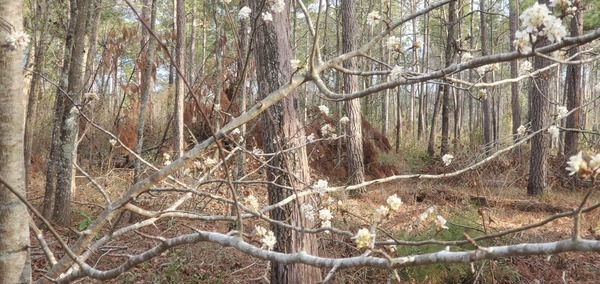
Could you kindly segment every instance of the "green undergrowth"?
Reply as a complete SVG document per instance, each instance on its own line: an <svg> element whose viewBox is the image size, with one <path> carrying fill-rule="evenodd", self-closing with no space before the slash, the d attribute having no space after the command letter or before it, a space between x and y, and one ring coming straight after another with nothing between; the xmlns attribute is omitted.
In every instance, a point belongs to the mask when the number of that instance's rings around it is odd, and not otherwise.
<svg viewBox="0 0 600 284"><path fill-rule="evenodd" d="M473 264L454 263L427 265L405 268L397 271L401 281L409 283L473 283L476 278L478 283L491 283L500 279L512 283L519 280L519 273L503 262L494 261L492 266L490 261L481 261ZM470 206L447 216L443 215L448 220L446 224L448 228L438 232L434 222L435 214L429 217L430 224L416 233L403 233L396 236L398 239L416 242L434 239L438 241L460 241L465 240L465 234L472 238L476 238L485 235L484 229L479 220L476 207ZM431 244L418 246L396 246L396 253L398 257L404 256L419 255L438 252L446 249L445 246ZM484 240L477 243L484 247L498 245L505 242L501 239L494 240ZM467 251L475 249L472 244L458 246L451 246L449 251Z"/></svg>

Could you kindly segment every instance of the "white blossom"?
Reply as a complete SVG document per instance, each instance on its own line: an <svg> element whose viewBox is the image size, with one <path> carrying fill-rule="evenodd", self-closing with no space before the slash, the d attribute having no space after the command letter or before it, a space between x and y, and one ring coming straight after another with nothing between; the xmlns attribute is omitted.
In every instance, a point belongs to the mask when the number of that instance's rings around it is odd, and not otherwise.
<svg viewBox="0 0 600 284"><path fill-rule="evenodd" d="M264 154L264 153L260 148L254 147L252 153L254 154L252 155L259 156L260 156Z"/></svg>
<svg viewBox="0 0 600 284"><path fill-rule="evenodd" d="M524 61L519 64L519 75L524 75L529 74L532 69L533 69L532 64L528 61Z"/></svg>
<svg viewBox="0 0 600 284"><path fill-rule="evenodd" d="M204 161L204 165L209 168L210 168L217 164L217 161L214 159L210 158L206 158Z"/></svg>
<svg viewBox="0 0 600 284"><path fill-rule="evenodd" d="M360 249L364 247L368 247L372 236L367 228L361 228L353 238L354 239L358 249Z"/></svg>
<svg viewBox="0 0 600 284"><path fill-rule="evenodd" d="M550 135L554 138L557 139L560 133L560 132L557 126L555 125L551 125L547 130Z"/></svg>
<svg viewBox="0 0 600 284"><path fill-rule="evenodd" d="M329 221L334 218L330 210L326 208L319 210L319 216L320 220L325 221Z"/></svg>
<svg viewBox="0 0 600 284"><path fill-rule="evenodd" d="M242 20L248 19L251 13L251 9L249 7L245 6L241 8L238 14L238 18Z"/></svg>
<svg viewBox="0 0 600 284"><path fill-rule="evenodd" d="M117 140L115 139L110 139L109 142L110 145L114 147L117 143Z"/></svg>
<svg viewBox="0 0 600 284"><path fill-rule="evenodd" d="M339 122L343 124L345 124L349 122L349 118L347 116L343 116L345 117L340 118Z"/></svg>
<svg viewBox="0 0 600 284"><path fill-rule="evenodd" d="M261 241L263 244L269 250L273 250L274 247L276 243L276 237L275 237L273 232L272 231L268 231L263 237L261 240Z"/></svg>
<svg viewBox="0 0 600 284"><path fill-rule="evenodd" d="M376 11L371 11L367 16L367 24L373 26L375 26L381 18L380 13Z"/></svg>
<svg viewBox="0 0 600 284"><path fill-rule="evenodd" d="M515 39L513 42L514 47L521 53L528 53L532 51L532 45L531 41L536 41L536 36L534 35L530 35L529 33L519 31L515 31Z"/></svg>
<svg viewBox="0 0 600 284"><path fill-rule="evenodd" d="M319 105L318 107L320 111L321 112L326 115L328 116L329 114L329 108L327 106L323 105Z"/></svg>
<svg viewBox="0 0 600 284"><path fill-rule="evenodd" d="M236 129L232 130L230 134L235 141L235 142L240 143L242 143L244 141L244 137L243 137L240 129L238 128L234 128Z"/></svg>
<svg viewBox="0 0 600 284"><path fill-rule="evenodd" d="M202 169L203 167L203 165L200 161L196 160L195 162L194 160L194 164L193 162L195 168L198 169Z"/></svg>
<svg viewBox="0 0 600 284"><path fill-rule="evenodd" d="M303 203L300 207L300 211L304 214L305 218L312 222L313 221L315 220L315 209L313 205L309 203Z"/></svg>
<svg viewBox="0 0 600 284"><path fill-rule="evenodd" d="M248 207L256 211L260 209L259 203L257 198L256 197L252 195L248 195L245 199L244 202Z"/></svg>
<svg viewBox="0 0 600 284"><path fill-rule="evenodd" d="M518 127L517 132L520 136L521 135L525 134L526 130L526 127L523 125L522 125Z"/></svg>
<svg viewBox="0 0 600 284"><path fill-rule="evenodd" d="M558 106L556 107L557 115L558 119L562 119L566 117L568 112L569 112L566 106Z"/></svg>
<svg viewBox="0 0 600 284"><path fill-rule="evenodd" d="M596 170L600 169L600 154L596 154L590 158L589 167L594 171L598 171Z"/></svg>
<svg viewBox="0 0 600 284"><path fill-rule="evenodd" d="M567 35L567 31L565 27L562 23L562 20L559 18L552 16L553 17L548 17L544 23L543 34L552 42L560 42L563 37Z"/></svg>
<svg viewBox="0 0 600 284"><path fill-rule="evenodd" d="M521 47L527 48L525 40L529 35L536 36L546 36L548 40L555 42L559 42L567 33L566 29L563 25L561 19L554 16L545 4L540 4L536 1L532 6L526 9L520 16L521 22L521 27L525 30L515 34L515 45L522 52Z"/></svg>
<svg viewBox="0 0 600 284"><path fill-rule="evenodd" d="M300 139L300 143L302 144L306 144L307 142L307 136L303 135L302 135L298 138Z"/></svg>
<svg viewBox="0 0 600 284"><path fill-rule="evenodd" d="M538 32L538 28L541 27L548 16L551 16L551 12L545 4L540 4L536 1L533 5L523 11L519 18L520 18L522 22L522 26L527 33L531 33Z"/></svg>
<svg viewBox="0 0 600 284"><path fill-rule="evenodd" d="M381 218L386 217L389 213L389 207L384 205L381 205L377 210L376 208L376 212Z"/></svg>
<svg viewBox="0 0 600 284"><path fill-rule="evenodd" d="M263 236L267 234L267 230L264 227L260 226L255 226L255 228L257 232L258 235L262 237Z"/></svg>
<svg viewBox="0 0 600 284"><path fill-rule="evenodd" d="M403 203L399 197L398 198L397 194L396 194L389 196L387 199L387 203L390 207L392 210L397 211L399 208Z"/></svg>
<svg viewBox="0 0 600 284"><path fill-rule="evenodd" d="M297 69L301 69L302 68L301 61L298 59L292 59L294 60L290 60L290 62L292 69L297 70Z"/></svg>
<svg viewBox="0 0 600 284"><path fill-rule="evenodd" d="M317 191L319 192L323 192L324 190L328 188L328 182L325 180L319 179L313 186L312 188Z"/></svg>
<svg viewBox="0 0 600 284"><path fill-rule="evenodd" d="M324 227L331 227L331 221L329 220L323 220L325 221L321 221L321 226ZM328 233L329 233L329 231L325 231Z"/></svg>
<svg viewBox="0 0 600 284"><path fill-rule="evenodd" d="M312 133L308 136L307 135L307 140L311 143L315 141L315 135L316 134Z"/></svg>
<svg viewBox="0 0 600 284"><path fill-rule="evenodd" d="M586 161L583 158L583 156L581 150L578 154L570 157L568 162L567 163L568 166L565 168L568 172L569 170L569 175L571 176L577 173L581 170L582 171L587 170L588 166Z"/></svg>
<svg viewBox="0 0 600 284"><path fill-rule="evenodd" d="M78 115L80 113L78 108L74 106L70 109L70 114L73 115Z"/></svg>
<svg viewBox="0 0 600 284"><path fill-rule="evenodd" d="M479 73L481 75L485 74L488 70L489 69L485 66L481 66L481 67L476 68L477 73Z"/></svg>
<svg viewBox="0 0 600 284"><path fill-rule="evenodd" d="M330 135L334 133L335 132L333 128L330 124L326 124L322 126L321 129L322 136L325 137Z"/></svg>
<svg viewBox="0 0 600 284"><path fill-rule="evenodd" d="M396 65L395 65L391 71L390 75L392 79L397 79L404 75L404 72L400 66Z"/></svg>
<svg viewBox="0 0 600 284"><path fill-rule="evenodd" d="M273 20L272 14L268 12L264 12L263 14L262 12L262 17L263 21L268 22L274 21Z"/></svg>
<svg viewBox="0 0 600 284"><path fill-rule="evenodd" d="M166 153L163 153L163 159L166 160L171 160L171 158L170 154Z"/></svg>
<svg viewBox="0 0 600 284"><path fill-rule="evenodd" d="M413 43L413 48L418 49L422 47L423 43L421 41L417 41Z"/></svg>
<svg viewBox="0 0 600 284"><path fill-rule="evenodd" d="M437 215L435 220L435 224L436 224L438 230L440 231L444 229L448 229L450 228L446 226L447 220L441 216L439 215Z"/></svg>
<svg viewBox="0 0 600 284"><path fill-rule="evenodd" d="M445 166L449 166L454 158L454 156L450 154L446 154L442 156L442 160L445 165Z"/></svg>
<svg viewBox="0 0 600 284"><path fill-rule="evenodd" d="M389 38L388 36L386 43L386 47L390 50L399 50L400 48L401 42L400 38L399 38L395 36L390 36Z"/></svg>
<svg viewBox="0 0 600 284"><path fill-rule="evenodd" d="M283 12L285 8L285 4L284 0L277 0L273 6L272 7L273 12L278 13Z"/></svg>
<svg viewBox="0 0 600 284"><path fill-rule="evenodd" d="M7 43L13 50L19 48L24 48L29 44L30 40L29 36L25 33L22 31L18 32L15 32L8 35L7 35L5 39Z"/></svg>
<svg viewBox="0 0 600 284"><path fill-rule="evenodd" d="M472 59L473 59L473 55L469 52L463 52L461 56L461 61L466 62L464 61L468 61Z"/></svg>

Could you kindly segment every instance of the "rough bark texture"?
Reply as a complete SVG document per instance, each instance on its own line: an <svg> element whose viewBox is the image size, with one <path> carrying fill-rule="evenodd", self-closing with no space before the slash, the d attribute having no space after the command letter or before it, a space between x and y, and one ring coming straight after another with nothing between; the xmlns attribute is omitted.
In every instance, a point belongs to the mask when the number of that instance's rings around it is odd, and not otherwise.
<svg viewBox="0 0 600 284"><path fill-rule="evenodd" d="M259 97L263 97L288 82L292 72L290 62L293 57L289 35L289 23L285 12L273 14L273 21L261 23L256 32L254 47ZM305 133L297 116L298 102L295 94L290 94L280 102L275 104L260 118L263 129L264 153L278 153L282 147L293 148L300 144L299 137ZM290 185L297 190L303 190L303 183L309 183L309 174L308 161L305 146L296 150L278 154L269 163L270 167L267 171L267 179L275 183L268 186L269 203L275 203L290 195L294 191L276 186L274 184ZM318 268L303 264L286 264L272 262L271 267L270 283L317 283L321 281L321 274ZM310 254L318 255L316 236L304 234L286 229L272 224L271 228L277 239L275 250L288 253L303 250ZM270 212L271 218L291 223L291 225L309 227L314 225L303 217L298 210L299 204L294 203L282 208L278 208ZM261 11L262 1L250 1L250 7L255 18ZM309 200L300 199L298 203L307 202ZM286 0L286 7L290 3Z"/></svg>
<svg viewBox="0 0 600 284"><path fill-rule="evenodd" d="M77 15L77 11L69 8L70 12L70 18L69 25L65 34L65 43L63 55L63 65L61 71L60 79L55 96L55 104L53 110L53 124L51 138L51 148L47 160L47 165L45 185L45 190L43 208L43 216L48 219L51 218L54 206L54 199L56 184L56 178L58 167L58 158L60 146L60 138L61 120L66 101L65 94L62 92L68 88L68 79L72 53L73 40L73 36L75 28Z"/></svg>
<svg viewBox="0 0 600 284"><path fill-rule="evenodd" d="M0 79L0 176L12 187L19 191L21 195L26 196L24 153L25 100L23 92L22 56L23 48L13 48L4 44L4 40L9 33L23 30L23 14L21 1L0 1L0 22L13 28L12 29L0 28ZM0 184L0 283L31 283L31 266L29 260L29 220L26 206L11 192L4 186Z"/></svg>
<svg viewBox="0 0 600 284"><path fill-rule="evenodd" d="M449 123L450 117L449 113L450 97L450 85L442 85L442 126L441 149L441 155L447 154L449 150ZM447 34L444 56L445 58L445 65L446 67L451 65L453 61L455 50L454 28L456 19L456 5L454 1L449 3L448 8L448 13Z"/></svg>
<svg viewBox="0 0 600 284"><path fill-rule="evenodd" d="M431 124L428 142L428 146L427 151L429 156L433 156L435 153L435 131L437 124L437 117L439 113L441 103L442 99L442 94L440 89L440 92L437 94L432 115Z"/></svg>
<svg viewBox="0 0 600 284"><path fill-rule="evenodd" d="M28 180L29 174L29 167L32 154L33 137L34 129L37 119L37 109L41 94L42 77L41 76L42 70L45 60L49 34L46 32L46 28L48 9L48 5L45 0L38 0L35 9L35 16L37 20L34 20L34 35L32 41L35 46L30 47L34 49L34 60L33 67L34 71L31 75L31 82L28 94L27 114L26 119L24 144L25 142L25 152L24 154L26 166L26 180Z"/></svg>
<svg viewBox="0 0 600 284"><path fill-rule="evenodd" d="M547 147L546 138L547 132L543 131L531 138L531 147L530 168L529 179L527 188L527 192L530 196L543 194L545 188L546 170L546 157ZM531 123L531 131L539 131L544 125L545 114L546 110L548 85L551 78L551 73L545 72L533 79L529 92L529 116ZM533 70L541 69L552 63L547 59L540 57L533 57ZM549 44L548 40L544 40L539 43L538 47L542 47ZM547 4L548 0L539 0L539 4Z"/></svg>
<svg viewBox="0 0 600 284"><path fill-rule="evenodd" d="M73 46L69 71L67 93L67 97L63 109L60 133L60 147L58 153L57 181L56 181L55 204L53 214L53 220L57 223L65 227L69 225L71 209L70 205L74 183L74 162L77 149L76 142L78 130L78 111L75 106L79 104L81 95L81 89L83 85L84 54L85 46L82 44L77 44ZM74 0L71 4L71 8L77 10L76 22L73 38L75 42L80 43L84 42L84 37L86 29L87 13L87 9L89 6L89 0Z"/></svg>
<svg viewBox="0 0 600 284"><path fill-rule="evenodd" d="M143 148L145 125L147 113L146 111L149 98L154 86L153 77L153 70L155 47L156 45L154 37L150 35L145 25L142 25L143 36L146 40L142 54L143 70L141 87L140 110L138 120L136 153L141 154ZM151 30L154 30L157 6L154 0L145 0L142 16ZM135 159L134 164L134 183L139 180L141 172L141 163L139 159Z"/></svg>
<svg viewBox="0 0 600 284"><path fill-rule="evenodd" d="M567 100L567 109L572 110L581 106L581 97L582 89L581 85L582 75L582 66L578 64L567 65L566 82L566 87L565 88ZM575 154L579 151L578 138L578 132L568 131L565 134L564 153L566 159ZM583 22L581 10L581 6L580 4L574 16L571 20L570 27L570 36L578 36L583 34ZM566 128L580 128L581 109L575 109L571 115L566 118ZM575 46L570 49L569 53L569 57L573 57L574 61L580 60L581 56L575 56L580 50L580 46ZM581 1L577 1L574 3L581 3Z"/></svg>
<svg viewBox="0 0 600 284"><path fill-rule="evenodd" d="M493 135L492 130L492 117L490 104L490 100L489 95L481 99L482 104L483 116L483 123L482 125L484 137L484 144L486 155L490 154L492 146ZM485 17L486 16L485 5L486 0L480 0L480 20L481 42L481 56L488 56L487 37L488 35L486 31L487 27ZM487 82L487 76L483 74L482 82Z"/></svg>
<svg viewBox="0 0 600 284"><path fill-rule="evenodd" d="M519 82L512 82L511 85L511 101L512 123L512 132L514 139L515 144L520 138L517 131L521 124L521 110L519 100ZM510 40L511 44L515 39L515 33L518 28L519 19L518 21L519 13L519 2L516 0L511 0L510 3L509 18ZM510 61L510 70L511 78L514 78L518 77L518 67L517 60ZM516 49L512 43L510 46L510 51L515 51ZM520 152L520 148L517 148L517 152Z"/></svg>
<svg viewBox="0 0 600 284"><path fill-rule="evenodd" d="M173 142L174 153L173 158L178 159L184 151L184 104L185 88L184 81L185 77L184 73L185 37L185 17L184 0L176 0L176 33L177 35L175 53L175 64L181 73L178 73L176 77L176 84L175 107L173 123L173 127L174 143Z"/></svg>
<svg viewBox="0 0 600 284"><path fill-rule="evenodd" d="M346 151L347 157L349 178L348 183L350 185L358 184L364 182L364 163L362 137L362 126L360 99L354 99L345 102L345 109L349 122L346 128L347 132L347 144ZM352 51L354 48L354 42L356 38L355 27L356 18L355 13L355 4L353 0L344 0L341 2L342 16L342 51L345 53ZM347 94L354 92L359 82L355 76L344 74L343 81L344 79L343 91ZM355 61L353 58L343 62L344 67L351 70L355 68ZM354 191L354 193L359 193L365 190L362 188Z"/></svg>

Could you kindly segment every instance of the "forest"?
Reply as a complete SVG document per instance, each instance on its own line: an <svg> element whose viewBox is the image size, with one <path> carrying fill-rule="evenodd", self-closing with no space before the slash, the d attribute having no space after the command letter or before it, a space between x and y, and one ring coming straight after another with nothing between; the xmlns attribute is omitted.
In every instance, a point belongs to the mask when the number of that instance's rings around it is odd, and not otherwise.
<svg viewBox="0 0 600 284"><path fill-rule="evenodd" d="M29 0L0 2L0 276L0 283L580 283L597 281L600 269L600 197L596 180L600 170L600 21L599 0L356 0Z"/></svg>

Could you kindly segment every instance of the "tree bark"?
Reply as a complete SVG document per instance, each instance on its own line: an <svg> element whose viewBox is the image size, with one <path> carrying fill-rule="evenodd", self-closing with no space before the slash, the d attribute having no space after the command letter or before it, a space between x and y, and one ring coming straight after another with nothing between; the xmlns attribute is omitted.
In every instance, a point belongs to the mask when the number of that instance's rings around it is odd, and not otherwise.
<svg viewBox="0 0 600 284"><path fill-rule="evenodd" d="M175 106L173 124L173 132L174 138L173 147L174 149L173 158L178 159L182 154L184 150L184 123L183 119L184 109L185 85L184 84L185 76L184 72L185 68L184 61L185 49L185 9L183 0L176 0L176 33L177 35L175 53L175 63L180 73L176 73L176 85Z"/></svg>
<svg viewBox="0 0 600 284"><path fill-rule="evenodd" d="M546 154L548 145L546 142L546 131L542 131L536 135L531 139L531 146L530 169L527 191L528 195L533 196L542 194L545 190L546 168ZM547 71L533 78L529 91L529 116L531 123L531 129L534 133L544 127L544 122L547 102L548 88L551 77L551 73ZM545 58L544 57L533 57L533 69L538 70L548 66L552 62ZM538 44L539 48L549 44L549 40L545 39ZM539 0L539 4L547 4L549 0Z"/></svg>
<svg viewBox="0 0 600 284"><path fill-rule="evenodd" d="M483 124L482 124L484 140L484 147L486 155L488 155L491 153L493 137L492 128L492 117L490 103L490 94L489 94L481 99L483 114ZM480 8L479 12L480 18L481 48L481 56L488 56L487 38L488 34L487 33L486 15L485 4L486 0L480 0ZM483 73L482 82L487 82L487 75Z"/></svg>
<svg viewBox="0 0 600 284"><path fill-rule="evenodd" d="M24 148L24 152L26 176L26 181L29 180L29 167L31 161L34 129L37 119L37 109L41 95L41 87L42 79L41 74L44 63L48 41L48 35L46 28L48 9L48 3L44 0L39 0L36 4L34 26L34 34L32 42L35 46L34 59L34 70L31 75L32 76L28 96L27 112L25 129Z"/></svg>
<svg viewBox="0 0 600 284"><path fill-rule="evenodd" d="M71 3L76 1L69 1L70 18L68 27L65 33L65 43L63 57L63 65L61 71L59 83L55 96L55 102L53 110L53 122L51 138L51 148L47 159L47 163L43 209L43 216L48 219L52 217L56 187L56 177L58 169L59 153L59 149L61 144L60 135L62 116L66 101L65 94L62 92L68 88L69 74L71 63L72 51L74 40L74 32L77 21L77 11L70 8Z"/></svg>
<svg viewBox="0 0 600 284"><path fill-rule="evenodd" d="M347 158L349 179L347 184L352 185L364 182L364 159L362 139L362 124L360 99L355 99L345 102L345 110L349 120L346 128L347 132L347 149L346 154ZM356 19L355 10L355 4L353 0L342 0L341 4L342 20L342 52L347 53L354 49L356 35L355 30L355 23ZM358 81L355 76L348 74L344 74L343 78L344 82L343 91L347 94L354 92L357 89ZM343 62L344 67L351 70L355 68L355 59L351 58ZM358 194L364 192L365 188L360 188L353 191L353 194Z"/></svg>
<svg viewBox="0 0 600 284"><path fill-rule="evenodd" d="M434 156L435 152L435 132L437 124L437 117L439 113L441 103L442 99L442 94L443 93L439 92L436 97L436 98L432 115L430 130L427 151L429 156Z"/></svg>
<svg viewBox="0 0 600 284"><path fill-rule="evenodd" d="M22 47L13 47L2 44L0 48L0 98L0 177L10 186L26 197L24 151L25 111L25 101L23 97ZM31 268L29 252L29 221L27 207L4 185L0 183L0 283L31 283ZM23 10L21 1L2 1L0 5L0 23L12 29L0 28L0 38L3 42L10 33L23 31Z"/></svg>
<svg viewBox="0 0 600 284"><path fill-rule="evenodd" d="M454 1L449 3L448 10L447 35L444 55L445 59L445 66L447 67L451 65L453 61L455 50L455 46L454 27L456 20L456 4ZM442 85L442 127L441 150L441 155L447 154L449 150L449 123L450 117L449 113L450 97L450 85Z"/></svg>
<svg viewBox="0 0 600 284"><path fill-rule="evenodd" d="M569 64L567 67L565 87L567 102L567 108L569 111L575 109L566 119L566 128L571 128L575 129L580 127L581 109L580 111L582 89L581 85L582 75L582 68L581 64ZM566 159L573 155L577 154L579 150L578 139L578 132L572 131L566 131L565 133L564 154ZM583 34L583 17L581 11L582 5L579 4L574 16L571 20L570 27L570 36L578 36ZM580 46L574 46L569 51L569 57L572 57L573 62L582 59L579 55L575 56L580 50ZM576 1L573 3L583 3L580 1Z"/></svg>
<svg viewBox="0 0 600 284"><path fill-rule="evenodd" d="M300 136L304 135L304 130L298 117L298 99L295 92L274 105L260 118L263 129L264 153L279 153L270 160L266 179L272 182L268 187L269 203L273 204L292 194L293 190L277 186L277 184L290 186L298 191L303 189L303 184L309 182L310 176L306 148L300 146ZM256 59L256 68L259 96L263 97L288 82L293 71L289 61L293 59L289 33L289 23L286 13L273 13L273 22L262 22L257 28L254 44L254 51ZM271 283L317 283L321 281L321 274L318 268L303 264L295 264L271 263L271 272L270 279ZM287 253L303 250L310 254L318 255L316 235L304 234L272 224L271 228L277 239L274 250ZM314 225L299 212L299 204L310 201L301 197L298 201L269 212L272 219L288 222L293 226L302 227L310 227ZM253 17L260 17L262 1L250 1L250 7L253 12ZM290 7L287 0L285 6ZM284 153L279 151L288 150Z"/></svg>
<svg viewBox="0 0 600 284"><path fill-rule="evenodd" d="M154 56L156 46L156 42L153 36L149 32L145 25L142 25L143 36L146 40L145 45L147 47L142 50L143 69L141 84L140 110L138 120L136 152L137 154L141 154L143 146L147 112L146 111L149 98L154 86L153 78ZM157 6L155 0L145 0L142 14L144 20L150 28L150 30L154 31ZM134 184L140 179L141 169L141 163L139 159L135 159L134 164Z"/></svg>
<svg viewBox="0 0 600 284"><path fill-rule="evenodd" d="M519 137L518 133L518 129L521 125L521 109L519 99L519 82L512 82L511 85L511 104L512 124L512 128L513 140L515 143L519 141L521 137ZM511 43L515 40L515 34L518 29L519 6L519 2L516 0L510 0L509 16L510 42ZM511 78L515 78L518 77L518 63L517 59L510 62L510 70ZM515 51L516 49L514 45L510 44L510 51ZM515 151L518 155L520 152L520 146Z"/></svg>
<svg viewBox="0 0 600 284"><path fill-rule="evenodd" d="M62 111L62 115L60 133L60 147L58 153L58 162L56 182L55 200L55 204L52 218L56 223L66 227L70 221L71 207L70 205L73 191L75 186L74 181L74 165L77 148L78 118L79 111L77 107L81 97L80 93L83 85L84 63L84 54L85 46L82 44L74 44L72 48L72 52L68 78L67 95L63 94L65 97L64 107ZM73 36L74 42L83 43L85 34L87 18L87 9L89 6L89 0L73 0L70 8L76 10L76 18L70 19L76 22Z"/></svg>

